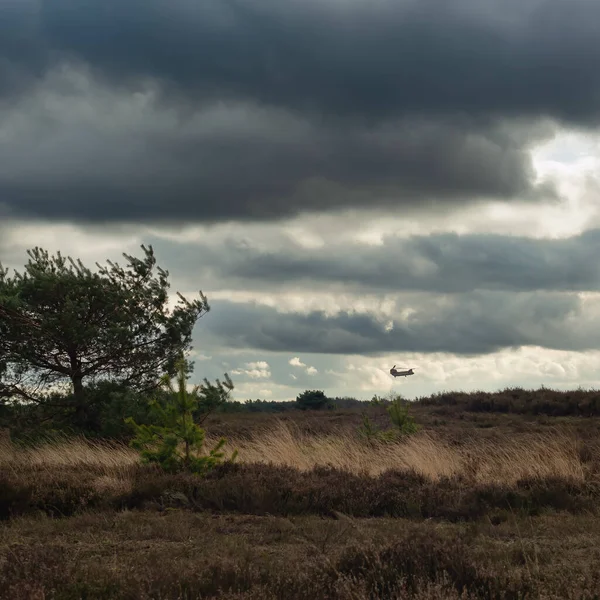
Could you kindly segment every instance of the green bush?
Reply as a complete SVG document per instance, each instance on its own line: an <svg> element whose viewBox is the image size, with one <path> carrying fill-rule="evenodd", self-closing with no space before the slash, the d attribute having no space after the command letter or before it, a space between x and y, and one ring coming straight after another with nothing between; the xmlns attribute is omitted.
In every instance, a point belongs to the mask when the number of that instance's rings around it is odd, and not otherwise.
<svg viewBox="0 0 600 600"><path fill-rule="evenodd" d="M391 429L381 430L372 422L367 414L363 412L363 422L358 431L360 436L369 441L392 442L403 436L414 434L420 429L413 418L409 413L408 405L399 394L388 398L383 398L374 396L371 402L372 406L384 406L393 426Z"/></svg>
<svg viewBox="0 0 600 600"><path fill-rule="evenodd" d="M133 418L128 417L125 421L134 428L136 436L129 444L140 452L144 462L159 464L165 471L172 472L184 470L199 474L204 474L223 461L224 455L222 449L225 443L224 437L205 455L204 451L205 431L194 421L194 414L203 409L205 415L217 408L220 403L226 402L229 393L234 386L228 378L223 386L219 380L216 385L197 386L189 393L186 386L188 368L186 361L182 359L178 362L177 389L173 387L170 376L166 374L162 380L162 386L168 393L160 400L151 401L151 411L159 424L137 424ZM235 453L231 460L235 459Z"/></svg>
<svg viewBox="0 0 600 600"><path fill-rule="evenodd" d="M302 410L319 410L331 406L331 403L323 391L319 390L306 390L296 397L296 403L297 407Z"/></svg>
<svg viewBox="0 0 600 600"><path fill-rule="evenodd" d="M409 413L408 409L408 405L400 396L396 396L392 403L386 407L389 416L398 433L402 435L409 435L417 432L419 428L414 419Z"/></svg>

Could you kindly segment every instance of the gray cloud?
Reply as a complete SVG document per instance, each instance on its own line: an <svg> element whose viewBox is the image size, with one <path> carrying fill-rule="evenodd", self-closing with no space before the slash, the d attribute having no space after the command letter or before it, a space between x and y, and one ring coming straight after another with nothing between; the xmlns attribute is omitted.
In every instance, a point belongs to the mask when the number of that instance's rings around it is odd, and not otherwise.
<svg viewBox="0 0 600 600"><path fill-rule="evenodd" d="M599 326L597 308L587 308L575 294L477 292L453 297L423 298L413 307L415 312L402 319L399 306L393 329L387 331L384 323L368 314L341 313L331 318L318 312L302 315L295 313L281 313L272 308L220 301L214 302L210 318L203 323L201 336L204 343L234 348L252 348L263 351L374 355L390 352L443 352L465 355L492 353L501 349L530 345L563 350L599 349L598 337L595 332Z"/></svg>
<svg viewBox="0 0 600 600"><path fill-rule="evenodd" d="M302 212L371 207L432 210L443 204L454 206L487 198L528 201L555 194L551 186L536 186L529 154L530 145L552 134L543 119L594 127L599 119L600 80L595 26L600 20L600 4L581 1L511 2L509 7L466 0L454 2L337 2L258 0L223 0L219 2L81 0L0 0L0 183L0 201L12 212L25 217L95 222L266 220L293 216ZM139 99L142 90L154 95Z"/></svg>
<svg viewBox="0 0 600 600"><path fill-rule="evenodd" d="M341 3L318 0L222 0L218 2L202 2L143 0L46 0L42 2L3 0L0 5L3 14L0 53L13 69L34 75L64 59L87 64L100 76L117 85L135 84L144 78L159 81L167 92L193 93L200 100L240 99L320 114L381 118L411 113L463 112L482 115L549 115L575 122L596 122L600 114L600 56L597 51L600 5L590 0L517 0L501 3L458 0L449 4L441 0L409 0Z"/></svg>
<svg viewBox="0 0 600 600"><path fill-rule="evenodd" d="M271 220L311 211L372 207L434 207L441 204L457 205L487 197L527 200L554 194L550 186L533 186L533 167L523 141L524 129L498 123L485 129L475 130L461 119L441 118L436 120L406 119L368 128L357 124L340 127L327 123L318 124L286 113L246 106L217 106L183 119L161 110L149 99L126 99L119 97L92 99L102 91L93 87L65 98L55 91L20 109L0 111L0 162L0 198L19 215L61 220L72 219L91 222L215 221L232 219ZM531 126L530 134L537 137L548 131ZM46 114L43 102L54 107L54 114Z"/></svg>
<svg viewBox="0 0 600 600"><path fill-rule="evenodd" d="M396 294L434 294L461 295L480 290L494 292L600 292L600 229L589 230L579 235L562 239L538 239L505 235L438 233L405 237L387 236L376 246L351 241L351 235L326 239L322 247L308 248L294 241L294 233L272 225L241 225L223 228L206 228L195 241L168 240L160 232L151 233L142 229L127 232L109 229L61 229L53 233L41 232L37 238L33 225L22 233L10 233L10 223L0 223L0 262L21 271L27 259L25 249L40 244L76 257L83 255L84 261L93 267L95 259L103 263L108 258L123 263L122 251L140 255L139 243L152 244L159 264L170 271L174 290L191 293L200 288L210 294L240 293L248 297L285 295L300 296L319 294L328 305L338 297L378 297L386 302ZM76 247L89 239L90 247L107 248L93 254Z"/></svg>
<svg viewBox="0 0 600 600"><path fill-rule="evenodd" d="M310 249L294 243L287 236L269 238L266 232L258 245L254 239L243 241L232 237L184 246L159 240L152 241L157 250L166 260L205 285L233 289L273 291L334 288L360 293L424 292L458 294L478 290L501 291L600 291L600 230L595 229L567 239L536 239L512 236L475 234L463 235L448 233L404 238L387 236L379 246L334 242L327 242L323 248Z"/></svg>

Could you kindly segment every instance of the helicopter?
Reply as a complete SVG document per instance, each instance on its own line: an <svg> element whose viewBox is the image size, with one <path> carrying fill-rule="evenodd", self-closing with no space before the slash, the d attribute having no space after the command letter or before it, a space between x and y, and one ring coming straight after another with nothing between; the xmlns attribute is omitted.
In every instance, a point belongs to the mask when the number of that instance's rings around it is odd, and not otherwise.
<svg viewBox="0 0 600 600"><path fill-rule="evenodd" d="M415 374L413 368L407 369L408 370L403 370L399 371L395 369L396 365L394 365L390 370L390 374L395 377L402 376L406 377L407 376Z"/></svg>

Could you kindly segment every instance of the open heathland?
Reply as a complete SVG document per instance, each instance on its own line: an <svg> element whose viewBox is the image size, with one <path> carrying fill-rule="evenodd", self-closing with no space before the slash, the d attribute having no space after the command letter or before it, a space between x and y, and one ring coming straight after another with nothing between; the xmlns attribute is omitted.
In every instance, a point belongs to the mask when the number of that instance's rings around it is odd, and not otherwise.
<svg viewBox="0 0 600 600"><path fill-rule="evenodd" d="M213 414L205 423L208 446L226 436L226 456L237 450L237 461L221 465L203 477L185 473L164 474L157 466L141 464L138 453L121 441L59 437L33 443L3 439L0 446L0 599L203 598L377 599L382 598L600 598L600 419L595 412L596 392L558 393L540 390L432 397L415 402L409 409L421 429L391 441L363 435L365 414L377 428L389 427L389 419L383 406L314 411L289 411L279 414Z"/></svg>

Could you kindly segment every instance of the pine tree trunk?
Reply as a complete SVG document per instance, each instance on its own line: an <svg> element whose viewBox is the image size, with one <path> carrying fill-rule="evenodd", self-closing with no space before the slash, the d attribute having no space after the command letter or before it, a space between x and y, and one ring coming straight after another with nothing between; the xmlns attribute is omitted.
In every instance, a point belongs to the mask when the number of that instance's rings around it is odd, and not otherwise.
<svg viewBox="0 0 600 600"><path fill-rule="evenodd" d="M85 392L83 387L82 378L80 375L72 377L75 405L75 420L78 427L85 428L87 420L87 406L85 400Z"/></svg>
<svg viewBox="0 0 600 600"><path fill-rule="evenodd" d="M71 373L71 380L73 385L73 389L75 405L75 420L76 426L85 429L87 423L88 411L83 384L83 378L81 374L81 364L74 352L70 353Z"/></svg>

